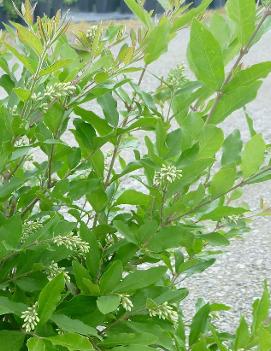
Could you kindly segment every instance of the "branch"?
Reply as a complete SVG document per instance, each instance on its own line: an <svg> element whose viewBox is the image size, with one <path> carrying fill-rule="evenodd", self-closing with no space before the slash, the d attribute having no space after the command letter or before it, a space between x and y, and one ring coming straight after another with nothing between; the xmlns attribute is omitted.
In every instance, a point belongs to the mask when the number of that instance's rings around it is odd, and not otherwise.
<svg viewBox="0 0 271 351"><path fill-rule="evenodd" d="M235 71L243 59L244 57L249 51L252 46L255 39L258 33L265 21L271 14L271 11L269 6L265 11L263 15L254 32L250 38L246 46L241 49L238 57L232 68L228 74L224 82L221 87L220 91L218 92L213 105L210 111L206 120L205 124L208 124L212 118L214 113L216 110L220 101L224 94L223 90L230 81Z"/></svg>

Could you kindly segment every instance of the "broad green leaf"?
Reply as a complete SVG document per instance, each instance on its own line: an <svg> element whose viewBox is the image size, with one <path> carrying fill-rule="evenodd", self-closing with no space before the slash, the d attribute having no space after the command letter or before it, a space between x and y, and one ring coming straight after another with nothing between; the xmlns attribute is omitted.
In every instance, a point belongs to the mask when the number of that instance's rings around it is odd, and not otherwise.
<svg viewBox="0 0 271 351"><path fill-rule="evenodd" d="M111 263L103 274L100 280L100 286L102 294L104 294L112 292L119 284L122 277L123 270L123 266L121 261L120 260L116 260Z"/></svg>
<svg viewBox="0 0 271 351"><path fill-rule="evenodd" d="M148 206L148 205L150 201L150 196L141 192L131 189L129 190L125 190L117 199L115 203L115 205L126 204L138 206Z"/></svg>
<svg viewBox="0 0 271 351"><path fill-rule="evenodd" d="M43 47L41 42L37 35L35 35L33 31L31 31L25 27L17 23L12 22L14 23L13 24L17 30L18 38L19 36L20 41L29 47L34 50L37 55L40 56L43 50Z"/></svg>
<svg viewBox="0 0 271 351"><path fill-rule="evenodd" d="M223 131L215 126L209 125L208 126L204 128L202 133L199 138L199 146L200 148L198 157L202 159L205 159L213 157L220 148L223 143L224 139Z"/></svg>
<svg viewBox="0 0 271 351"><path fill-rule="evenodd" d="M108 134L111 133L113 129L108 125L107 121L95 114L94 112L86 110L78 106L77 105L74 109L74 113L79 116L85 121L91 125L96 130L99 135L103 136Z"/></svg>
<svg viewBox="0 0 271 351"><path fill-rule="evenodd" d="M0 330L0 351L20 351L23 344L25 338L25 334L17 331L7 330Z"/></svg>
<svg viewBox="0 0 271 351"><path fill-rule="evenodd" d="M142 289L146 287L156 283L157 282L163 277L167 270L165 267L154 267L156 268L152 268L145 270L139 270L131 273L126 276L123 280L115 289L115 291L120 292L127 292L135 290Z"/></svg>
<svg viewBox="0 0 271 351"><path fill-rule="evenodd" d="M222 194L226 192L231 189L235 181L236 177L236 168L233 166L225 166L220 169L213 177L210 183L209 191L212 196L215 197L220 194Z"/></svg>
<svg viewBox="0 0 271 351"><path fill-rule="evenodd" d="M202 0L200 4L196 7L188 11L184 12L181 13L181 15L175 18L173 24L172 28L172 32L174 33L178 30L189 24L193 19L194 18L202 14L208 7L212 2L214 0Z"/></svg>
<svg viewBox="0 0 271 351"><path fill-rule="evenodd" d="M230 244L229 240L223 234L218 232L214 232L214 233L205 234L200 237L205 240L209 243L209 244L217 246L226 246Z"/></svg>
<svg viewBox="0 0 271 351"><path fill-rule="evenodd" d="M104 296L98 297L97 302L97 306L101 313L106 314L110 313L114 311L119 307L120 301L120 296L116 295L106 295L108 296Z"/></svg>
<svg viewBox="0 0 271 351"><path fill-rule="evenodd" d="M244 349L249 345L250 341L250 336L249 327L244 317L241 317L240 322L240 323L236 332L236 335L234 345L234 350L236 351L240 349Z"/></svg>
<svg viewBox="0 0 271 351"><path fill-rule="evenodd" d="M117 108L117 103L115 99L113 98L112 93L107 93L97 98L97 101L102 108L104 113L105 118L110 125L114 127L116 127L118 126L119 118L119 114Z"/></svg>
<svg viewBox="0 0 271 351"><path fill-rule="evenodd" d="M6 42L5 45L8 49L26 68L30 73L34 74L35 72L37 63L32 61L30 61L30 58L22 54L15 48L11 45Z"/></svg>
<svg viewBox="0 0 271 351"><path fill-rule="evenodd" d="M77 286L81 291L83 293L87 295L92 295L94 286L90 287L91 281L92 283L91 277L86 268L81 264L77 261L73 261L72 265ZM90 284L87 283L89 282ZM96 295L95 293L94 296Z"/></svg>
<svg viewBox="0 0 271 351"><path fill-rule="evenodd" d="M9 299L8 297L0 296L0 315L10 314L14 314L18 316L20 316L22 312L26 310L27 308L27 306L25 304L17 302L15 302Z"/></svg>
<svg viewBox="0 0 271 351"><path fill-rule="evenodd" d="M253 305L253 317L252 330L255 334L263 324L263 323L267 321L269 315L270 301L270 295L268 287L267 282L265 282L264 290L261 298L256 300Z"/></svg>
<svg viewBox="0 0 271 351"><path fill-rule="evenodd" d="M49 337L45 338L50 341L53 345L66 347L69 351L89 351L94 350L94 349L91 343L88 338L74 333L64 333L66 334Z"/></svg>
<svg viewBox="0 0 271 351"><path fill-rule="evenodd" d="M194 20L192 25L190 39L190 57L192 61L192 68L198 80L203 82L207 87L213 90L219 90L223 83L225 78L224 71L224 67L223 58L220 45L219 44L211 33L203 24L196 20Z"/></svg>
<svg viewBox="0 0 271 351"><path fill-rule="evenodd" d="M264 160L264 156L266 148L265 142L260 134L257 134L246 144L244 150L242 154L242 158L241 167L243 174L244 177L247 178L254 174L258 171Z"/></svg>
<svg viewBox="0 0 271 351"><path fill-rule="evenodd" d="M134 345L124 346L115 347L110 350L115 351L145 351L151 351L155 350L151 347L143 345L135 344Z"/></svg>
<svg viewBox="0 0 271 351"><path fill-rule="evenodd" d="M180 247L186 247L190 246L190 245L193 240L193 235L191 231L183 226L178 225L176 226L171 226L160 229L157 233L149 233L150 236L147 241L148 243L148 248L152 251L157 252L161 252L168 249Z"/></svg>
<svg viewBox="0 0 271 351"><path fill-rule="evenodd" d="M124 345L138 344L140 346L139 350L141 350L141 345L148 345L155 344L158 340L157 336L154 335L149 333L120 333L114 334L116 333L110 333L103 343L106 347L111 347L116 346L121 344Z"/></svg>
<svg viewBox="0 0 271 351"><path fill-rule="evenodd" d="M152 28L148 34L144 44L144 60L146 65L147 65L158 59L163 53L167 51L169 40L170 42L170 31L171 25L169 21L166 17L162 17L162 18L159 23L159 24Z"/></svg>
<svg viewBox="0 0 271 351"><path fill-rule="evenodd" d="M228 92L241 86L246 86L250 85L256 81L265 78L270 74L271 70L271 62L261 62L243 70L238 71L232 79L225 87L224 92Z"/></svg>
<svg viewBox="0 0 271 351"><path fill-rule="evenodd" d="M215 124L223 122L225 118L231 115L231 113L243 107L250 102L256 98L258 91L262 84L262 81L257 81L249 85L241 86L236 88L222 95L222 96L211 118L210 122Z"/></svg>
<svg viewBox="0 0 271 351"><path fill-rule="evenodd" d="M127 5L134 14L145 26L150 27L151 27L152 23L152 20L150 14L135 0L124 0Z"/></svg>
<svg viewBox="0 0 271 351"><path fill-rule="evenodd" d="M52 321L62 330L66 332L73 333L77 333L86 336L97 336L97 330L92 327L84 323L80 320L76 319L73 319L65 315L61 314L54 314L51 318Z"/></svg>
<svg viewBox="0 0 271 351"><path fill-rule="evenodd" d="M239 164L241 160L241 152L243 144L241 139L241 135L239 130L235 130L229 135L228 135L224 142L223 147L223 152L222 156L221 163L224 166L234 164Z"/></svg>
<svg viewBox="0 0 271 351"><path fill-rule="evenodd" d="M0 242L5 246L7 250L10 250L15 249L20 242L22 231L22 223L21 219L19 215L15 215L15 216L5 219L7 218L1 218L0 223Z"/></svg>
<svg viewBox="0 0 271 351"><path fill-rule="evenodd" d="M237 215L241 215L248 211L248 210L245 209L240 207L238 207L220 206L214 210L204 215L199 219L202 220L208 220L219 221L221 218L226 217Z"/></svg>
<svg viewBox="0 0 271 351"><path fill-rule="evenodd" d="M41 76L43 76L51 74L55 72L68 66L72 61L69 59L65 59L57 61L51 65L47 67L42 69L39 74Z"/></svg>
<svg viewBox="0 0 271 351"><path fill-rule="evenodd" d="M61 299L61 294L64 289L65 285L65 282L63 274L61 274L57 276L46 285L41 291L38 300L38 313L40 320L40 325L44 324L49 320L56 309Z"/></svg>
<svg viewBox="0 0 271 351"><path fill-rule="evenodd" d="M28 351L46 351L46 346L44 340L40 338L36 337L31 337L27 342Z"/></svg>
<svg viewBox="0 0 271 351"><path fill-rule="evenodd" d="M207 304L200 308L193 318L189 337L189 345L191 346L196 343L199 339L200 335L205 333L207 328L208 321L210 310L210 306L211 305Z"/></svg>
<svg viewBox="0 0 271 351"><path fill-rule="evenodd" d="M255 29L256 19L256 2L253 0L228 0L226 8L229 16L236 24L237 28L237 34L240 42L242 46L246 45L251 37Z"/></svg>
<svg viewBox="0 0 271 351"><path fill-rule="evenodd" d="M14 89L15 94L18 96L20 100L24 102L28 100L30 97L30 90L18 87Z"/></svg>

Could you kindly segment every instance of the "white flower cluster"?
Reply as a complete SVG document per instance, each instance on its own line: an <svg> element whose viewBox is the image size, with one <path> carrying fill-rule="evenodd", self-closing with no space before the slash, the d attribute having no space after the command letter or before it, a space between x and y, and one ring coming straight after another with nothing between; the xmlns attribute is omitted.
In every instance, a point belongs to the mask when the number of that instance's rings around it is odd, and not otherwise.
<svg viewBox="0 0 271 351"><path fill-rule="evenodd" d="M33 306L29 307L28 307L26 311L22 312L21 317L23 319L23 323L24 322L22 326L28 334L29 333L35 330L36 327L39 322L39 319L37 311L37 304L36 302Z"/></svg>
<svg viewBox="0 0 271 351"><path fill-rule="evenodd" d="M43 224L39 222L34 222L30 221L23 224L21 240L21 243L25 243L28 238L34 233L41 229L43 226Z"/></svg>
<svg viewBox="0 0 271 351"><path fill-rule="evenodd" d="M168 320L174 323L177 323L178 321L178 314L171 305L168 304L168 302L164 302L164 303L154 308L148 308L150 317L154 317L159 316L157 317L164 320Z"/></svg>
<svg viewBox="0 0 271 351"><path fill-rule="evenodd" d="M154 185L155 186L160 188L165 186L166 185L173 183L182 177L182 170L178 169L173 165L163 165L160 170L155 172L153 183Z"/></svg>
<svg viewBox="0 0 271 351"><path fill-rule="evenodd" d="M70 278L67 271L66 271L64 267L61 267L54 261L53 260L47 269L46 272L48 280L50 281L60 274L61 273L63 273L65 280L68 284L70 282Z"/></svg>
<svg viewBox="0 0 271 351"><path fill-rule="evenodd" d="M89 40L92 44L95 38L97 33L97 28L99 28L95 25L93 26L89 29L88 30L86 34L86 36Z"/></svg>
<svg viewBox="0 0 271 351"><path fill-rule="evenodd" d="M185 75L185 67L182 63L181 65L179 65L175 68L170 71L166 80L167 84L175 88L179 88L188 82L188 78Z"/></svg>
<svg viewBox="0 0 271 351"><path fill-rule="evenodd" d="M82 240L78 235L74 235L71 233L65 236L58 236L53 239L53 243L57 245L58 246L63 246L68 249L72 251L80 256L85 256L85 254L89 252L90 247L88 243Z"/></svg>
<svg viewBox="0 0 271 351"><path fill-rule="evenodd" d="M44 91L42 94L42 92L34 93L32 95L32 99L35 103L39 103L39 108L45 112L47 111L49 106L49 102L47 101L52 101L55 99L59 99L64 98L71 95L75 92L76 88L77 87L70 82L65 82L67 83L56 83L52 85L47 86Z"/></svg>
<svg viewBox="0 0 271 351"><path fill-rule="evenodd" d="M133 305L133 303L130 298L130 295L125 294L121 294L119 295L121 298L121 304L123 308L127 311L132 311Z"/></svg>

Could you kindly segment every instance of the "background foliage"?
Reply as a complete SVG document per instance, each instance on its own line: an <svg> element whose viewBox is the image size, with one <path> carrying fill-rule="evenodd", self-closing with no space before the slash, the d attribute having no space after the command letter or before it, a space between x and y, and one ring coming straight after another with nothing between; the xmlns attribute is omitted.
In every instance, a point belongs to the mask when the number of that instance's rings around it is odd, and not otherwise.
<svg viewBox="0 0 271 351"><path fill-rule="evenodd" d="M96 26L70 40L65 34L70 22L58 13L52 19L40 18L33 24L33 10L28 0L24 3L21 16L28 26L13 23L2 36L0 66L3 71L0 82L7 95L1 100L0 221L0 326L1 350L59 351L112 350L116 351L187 350L271 350L271 331L268 319L269 293L266 285L262 298L255 301L251 325L243 317L235 334L226 333L216 328L214 316L229 306L199 301L192 321L182 314L180 303L187 296L189 287L185 287L185 278L208 269L232 238L248 230L249 208L241 202L242 187L269 180L271 176L269 145L254 129L251 117L247 116L251 137L247 143L243 141L238 130L225 136L220 124L235 111L255 99L263 80L271 72L271 62L262 62L246 68L242 64L243 57L270 27L270 4L256 8L254 0L228 0L226 17L216 13L207 24L198 20L211 1L206 0L197 8L190 10L174 1L164 1L165 15L156 19L135 0L126 0L127 4L143 24L138 31L127 31L120 25ZM142 90L141 85L145 73L151 74L150 64L159 59L179 30L191 24L191 29L188 57L195 79L187 79L183 65L171 71L168 77L157 77L158 88L151 92ZM145 147L139 150L135 141L143 139ZM263 203L259 214L267 214L269 210ZM93 111L93 103L100 105L100 114ZM133 78L137 72L139 81Z"/></svg>

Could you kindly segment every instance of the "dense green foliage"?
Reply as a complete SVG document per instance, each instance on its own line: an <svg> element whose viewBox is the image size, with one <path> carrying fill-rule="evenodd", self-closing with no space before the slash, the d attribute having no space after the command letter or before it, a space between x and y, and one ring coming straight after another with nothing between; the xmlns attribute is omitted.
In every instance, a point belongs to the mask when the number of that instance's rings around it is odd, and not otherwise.
<svg viewBox="0 0 271 351"><path fill-rule="evenodd" d="M73 38L67 37L68 21L58 13L53 19L43 18L33 24L31 2L25 1L22 16L28 26L14 24L15 29L9 26L1 41L0 84L6 93L0 103L0 153L0 240L0 350L62 351L112 350L116 351L189 350L256 350L267 351L271 349L271 325L268 321L269 295L267 285L261 299L254 302L252 325L242 318L236 333L230 334L216 328L213 317L228 306L199 301L192 323L182 312L180 304L188 294L189 286L185 287L185 278L209 268L230 240L248 230L247 218L251 216L249 208L241 203L242 187L271 179L271 169L266 141L254 129L251 117L247 116L251 139L243 142L238 129L226 136L219 124L255 98L264 78L271 72L271 62L262 62L246 68L242 64L243 57L268 29L270 22L269 4L256 10L255 0L228 0L226 17L216 14L206 24L198 20L212 0L206 0L196 9L189 10L172 1L162 1L167 13L159 19L155 18L134 0L125 0L142 24L139 29L128 32L121 25L95 26ZM153 77L158 82L156 91L144 91L141 86L145 74L151 74L151 63L159 59L179 30L191 24L191 31L188 57L195 79L189 80L182 65L171 71L168 77ZM138 149L139 142L145 146Z"/></svg>

